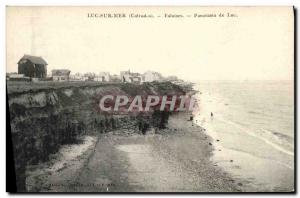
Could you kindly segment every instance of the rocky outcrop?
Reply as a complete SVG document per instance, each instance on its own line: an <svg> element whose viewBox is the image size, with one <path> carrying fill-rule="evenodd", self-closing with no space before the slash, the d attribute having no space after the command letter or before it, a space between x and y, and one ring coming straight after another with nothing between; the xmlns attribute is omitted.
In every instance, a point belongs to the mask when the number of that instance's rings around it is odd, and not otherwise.
<svg viewBox="0 0 300 198"><path fill-rule="evenodd" d="M106 94L116 95L121 94L132 95L149 95L183 93L179 86L169 83L146 83L142 85L123 84L91 86L61 87L59 89L47 88L15 92L8 90L11 131L13 144L17 185L18 191L25 191L25 174L26 166L40 163L48 160L50 154L57 152L61 145L65 144L76 143L79 137L88 134L105 133L114 129L127 128L136 129L144 134L151 127L160 128L164 128L168 118L168 112L163 112L157 111L149 113L127 114L109 114L97 111L98 103L98 96Z"/></svg>

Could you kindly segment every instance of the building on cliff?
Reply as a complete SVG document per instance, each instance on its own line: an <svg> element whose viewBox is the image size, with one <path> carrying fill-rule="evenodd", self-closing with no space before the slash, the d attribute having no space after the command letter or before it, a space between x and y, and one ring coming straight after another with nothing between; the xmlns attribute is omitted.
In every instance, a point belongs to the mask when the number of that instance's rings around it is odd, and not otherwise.
<svg viewBox="0 0 300 198"><path fill-rule="evenodd" d="M100 72L99 74L95 76L94 81L103 82L109 82L110 80L110 73L108 72Z"/></svg>
<svg viewBox="0 0 300 198"><path fill-rule="evenodd" d="M120 77L122 82L130 82L130 78L129 80L130 74L130 70L126 71L121 71L120 73Z"/></svg>
<svg viewBox="0 0 300 198"><path fill-rule="evenodd" d="M89 73L85 73L83 77L83 81L94 81L96 76L96 74L92 72L87 72Z"/></svg>
<svg viewBox="0 0 300 198"><path fill-rule="evenodd" d="M152 71L148 71L144 73L144 81L146 82L161 81L163 78L161 74L157 72Z"/></svg>
<svg viewBox="0 0 300 198"><path fill-rule="evenodd" d="M138 73L129 72L131 71L129 70L127 71L121 71L120 73L121 81L124 82L135 83L139 84L143 82L144 78L144 76L142 74Z"/></svg>
<svg viewBox="0 0 300 198"><path fill-rule="evenodd" d="M18 62L18 74L24 74L24 76L32 78L45 78L47 75L47 63L42 57L38 56L24 55Z"/></svg>
<svg viewBox="0 0 300 198"><path fill-rule="evenodd" d="M84 81L83 76L83 75L79 73L76 73L72 75L70 73L69 80L72 81Z"/></svg>
<svg viewBox="0 0 300 198"><path fill-rule="evenodd" d="M71 71L66 69L56 69L52 70L52 75L53 81L69 81L69 78Z"/></svg>
<svg viewBox="0 0 300 198"><path fill-rule="evenodd" d="M10 73L6 75L6 80L13 81L30 81L30 77L26 77L24 74Z"/></svg>

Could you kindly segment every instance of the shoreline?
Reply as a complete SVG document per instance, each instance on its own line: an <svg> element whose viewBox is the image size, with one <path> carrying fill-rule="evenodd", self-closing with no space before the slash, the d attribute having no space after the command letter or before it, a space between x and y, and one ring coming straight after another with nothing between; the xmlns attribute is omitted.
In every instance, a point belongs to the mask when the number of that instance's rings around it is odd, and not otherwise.
<svg viewBox="0 0 300 198"><path fill-rule="evenodd" d="M211 137L204 133L204 129L194 124L189 120L189 113L180 113L170 116L168 125L166 129L158 130L151 129L144 135L134 133L130 135L121 135L125 130L115 130L105 134L99 135L98 142L90 146L88 151L77 158L77 160L68 162L64 161L59 163L65 164L66 168L59 171L48 176L44 184L38 184L43 186L51 181L52 185L50 189L42 192L52 191L57 192L77 192L81 191L86 192L238 192L242 191L243 181L234 179L220 167L211 160L214 148ZM67 175L70 174L67 178L57 177L59 175ZM82 147L82 145L75 145L75 147Z"/></svg>
<svg viewBox="0 0 300 198"><path fill-rule="evenodd" d="M201 103L202 111L194 113L194 119L196 123L205 128L207 132L213 139L216 147L212 159L221 166L236 179L243 179L248 185L243 187L244 191L251 192L290 192L294 191L294 175L293 177L294 167L288 162L292 161L293 155L280 149L273 143L267 144L265 137L260 137L252 131L243 127L224 117L222 113L227 112L226 115L231 113L231 109L236 105L231 103L231 100L225 99L220 96L213 95L209 91L202 88L197 98ZM224 160L229 158L233 159L233 163L224 163ZM209 112L214 112L214 116L212 119ZM223 151L225 152L219 152L219 150Z"/></svg>
<svg viewBox="0 0 300 198"><path fill-rule="evenodd" d="M53 160L37 166L36 170L29 172L31 187L30 192L40 191L47 192L162 192L235 192L290 191L283 183L280 188L274 189L274 182L268 181L270 177L265 177L264 169L251 170L250 163L267 167L275 167L277 171L284 171L280 165L274 165L271 161L261 159L244 152L223 147L222 143L227 140L212 134L213 130L207 126L200 126L199 118L194 115L193 121L190 120L191 112L178 112L170 115L166 129L159 129L150 128L144 135L136 129L115 129L103 134L99 134L94 137L87 136L83 138L93 138L81 144L76 144L63 146L55 156ZM262 183L257 182L256 175L261 175ZM72 157L66 160L65 154ZM75 149L81 152L71 153ZM280 180L274 175L273 179ZM227 139L231 137L228 133Z"/></svg>

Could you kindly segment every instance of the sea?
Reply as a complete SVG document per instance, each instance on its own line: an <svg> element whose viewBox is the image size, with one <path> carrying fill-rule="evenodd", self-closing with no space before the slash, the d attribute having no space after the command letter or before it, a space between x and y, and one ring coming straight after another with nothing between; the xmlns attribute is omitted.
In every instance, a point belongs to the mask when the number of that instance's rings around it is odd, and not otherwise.
<svg viewBox="0 0 300 198"><path fill-rule="evenodd" d="M236 178L248 182L239 184L247 191L293 191L294 187L294 132L294 81L203 81L195 84L195 89L199 91L196 95L199 109L194 113L195 117L194 122L206 129L206 133L214 139L214 155L213 160L216 166L219 166L225 169Z"/></svg>

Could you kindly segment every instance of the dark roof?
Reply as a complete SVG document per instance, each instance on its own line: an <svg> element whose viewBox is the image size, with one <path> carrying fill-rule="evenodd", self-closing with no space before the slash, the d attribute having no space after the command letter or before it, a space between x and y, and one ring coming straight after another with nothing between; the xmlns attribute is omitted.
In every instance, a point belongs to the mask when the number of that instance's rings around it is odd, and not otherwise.
<svg viewBox="0 0 300 198"><path fill-rule="evenodd" d="M25 55L19 60L18 64L21 60L25 60L23 59L29 60L34 64L48 65L47 63L43 58L38 56Z"/></svg>
<svg viewBox="0 0 300 198"><path fill-rule="evenodd" d="M69 75L71 71L66 69L55 69L53 70L52 71L52 76L62 76Z"/></svg>

